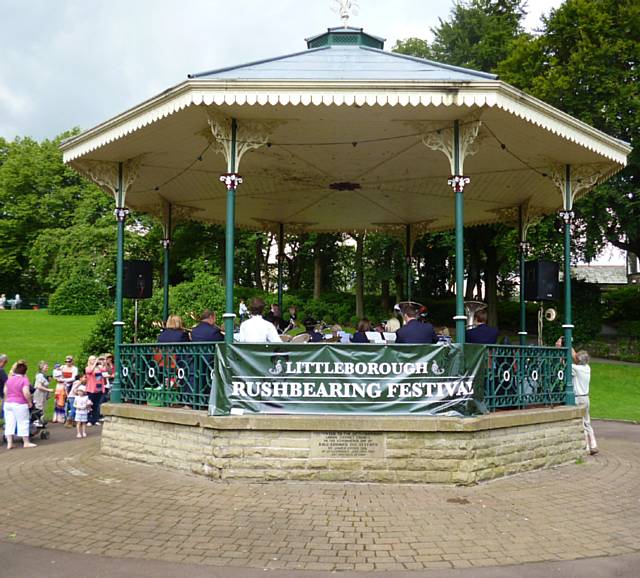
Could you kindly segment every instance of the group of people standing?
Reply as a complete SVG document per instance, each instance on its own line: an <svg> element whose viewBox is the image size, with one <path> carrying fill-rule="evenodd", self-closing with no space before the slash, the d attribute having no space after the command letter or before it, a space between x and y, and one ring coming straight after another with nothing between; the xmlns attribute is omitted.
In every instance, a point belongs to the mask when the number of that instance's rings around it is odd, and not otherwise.
<svg viewBox="0 0 640 578"><path fill-rule="evenodd" d="M0 296L0 310L4 310L8 307L12 309L19 309L22 302L22 300L19 294L16 294L13 299L7 299L6 294L2 293Z"/></svg>
<svg viewBox="0 0 640 578"><path fill-rule="evenodd" d="M48 363L41 360L32 385L27 376L27 362L21 359L14 363L8 373L4 370L9 360L6 355L0 353L0 395L5 423L5 434L8 449L13 449L15 437L22 438L24 447L36 447L29 441L31 410L37 410L36 424L40 426L44 425L44 415L47 401L52 395L55 399L52 423L62 423L69 428L76 426L78 438L87 437L86 427L101 425L100 406L108 397L114 373L113 354L107 353L99 356L89 356L84 372L80 373L75 364L72 356L66 356L64 364L56 363L50 376Z"/></svg>

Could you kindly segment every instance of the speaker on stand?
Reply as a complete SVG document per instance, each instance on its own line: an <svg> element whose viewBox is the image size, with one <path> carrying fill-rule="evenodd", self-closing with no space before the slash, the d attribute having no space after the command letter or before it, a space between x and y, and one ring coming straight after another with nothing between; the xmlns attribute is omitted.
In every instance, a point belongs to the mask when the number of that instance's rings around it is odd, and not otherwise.
<svg viewBox="0 0 640 578"><path fill-rule="evenodd" d="M542 260L525 262L524 295L525 301L531 301L540 302L538 314L538 345L542 345L542 335L543 325L545 318L549 321L555 320L555 310L548 309L549 316L546 315L544 308L544 301L557 301L559 298L559 264L555 262ZM553 319L549 319L552 315Z"/></svg>
<svg viewBox="0 0 640 578"><path fill-rule="evenodd" d="M123 297L134 299L134 343L137 343L138 321L138 300L143 299L147 299L152 297L153 273L153 265L151 261L141 260L124 260Z"/></svg>

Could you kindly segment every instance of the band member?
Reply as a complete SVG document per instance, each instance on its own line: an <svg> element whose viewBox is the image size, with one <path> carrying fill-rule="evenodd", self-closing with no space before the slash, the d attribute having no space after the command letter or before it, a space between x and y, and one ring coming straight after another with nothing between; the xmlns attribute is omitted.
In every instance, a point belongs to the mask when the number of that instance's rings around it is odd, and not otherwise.
<svg viewBox="0 0 640 578"><path fill-rule="evenodd" d="M400 305L400 310L403 316L404 324L396 333L396 343L401 344L423 344L436 343L438 339L431 323L418 321L419 307L416 303L406 302Z"/></svg>

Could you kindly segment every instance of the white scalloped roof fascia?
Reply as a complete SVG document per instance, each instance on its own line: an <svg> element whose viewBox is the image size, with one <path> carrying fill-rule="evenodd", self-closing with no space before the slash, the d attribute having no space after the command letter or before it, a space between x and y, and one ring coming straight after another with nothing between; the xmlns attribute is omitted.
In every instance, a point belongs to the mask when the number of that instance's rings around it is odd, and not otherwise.
<svg viewBox="0 0 640 578"><path fill-rule="evenodd" d="M457 82L393 81L324 82L296 81L216 81L188 80L93 128L63 142L61 146L64 162L70 162L155 122L193 105L217 105L264 106L268 105L317 106L321 105L352 106L422 106L495 107L501 109L592 151L624 167L632 148L626 143L608 135L535 98L500 81Z"/></svg>

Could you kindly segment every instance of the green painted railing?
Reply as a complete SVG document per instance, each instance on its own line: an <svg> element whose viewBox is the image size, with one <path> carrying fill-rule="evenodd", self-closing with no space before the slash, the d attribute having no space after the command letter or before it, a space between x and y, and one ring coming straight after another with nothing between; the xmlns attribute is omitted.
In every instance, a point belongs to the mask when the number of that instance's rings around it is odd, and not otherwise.
<svg viewBox="0 0 640 578"><path fill-rule="evenodd" d="M489 411L508 408L524 408L537 405L563 405L565 401L565 390L568 377L566 373L566 348L501 345L487 345L484 387L484 401Z"/></svg>
<svg viewBox="0 0 640 578"><path fill-rule="evenodd" d="M167 343L161 344L125 344L120 346L122 365L121 382L122 402L161 406L188 406L195 409L207 409L214 373L215 343ZM488 345L486 351L484 374L484 403L489 411L511 408L523 408L539 405L561 405L565 404L566 372L566 349L562 348L504 345Z"/></svg>
<svg viewBox="0 0 640 578"><path fill-rule="evenodd" d="M122 368L121 375L121 389L123 402L163 406L188 406L194 409L204 409L208 407L213 374L216 343L164 343L162 344L126 344L120 346Z"/></svg>

